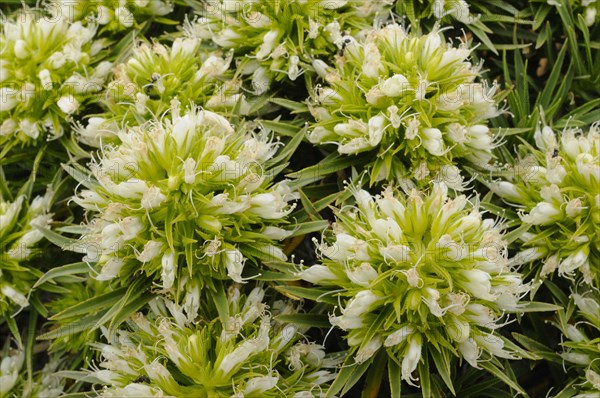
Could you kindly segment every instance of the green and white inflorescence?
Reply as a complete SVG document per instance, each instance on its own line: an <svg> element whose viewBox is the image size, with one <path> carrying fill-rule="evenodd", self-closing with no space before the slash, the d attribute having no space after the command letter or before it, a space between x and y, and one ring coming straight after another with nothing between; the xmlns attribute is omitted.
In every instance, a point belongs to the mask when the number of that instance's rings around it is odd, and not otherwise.
<svg viewBox="0 0 600 398"><path fill-rule="evenodd" d="M101 31L117 32L139 27L140 24L153 17L161 17L166 15L173 11L173 6L172 1L166 0L88 0L84 1L76 0L51 0L47 6L48 11L57 19L63 19L69 22L81 21L84 23L93 23L98 25Z"/></svg>
<svg viewBox="0 0 600 398"><path fill-rule="evenodd" d="M174 108L171 115L117 132L121 143L117 146L106 145L101 150L101 156L90 164L92 179L74 200L94 216L82 238L88 249L87 260L97 262L100 281L119 277L122 284L126 284L130 276L141 273L151 276L167 291L174 289L193 290L192 286L210 284L210 278L225 279L241 282L246 258L255 263L259 260L285 260L286 256L276 242L291 233L279 227L286 223L286 216L295 208L289 202L298 198L285 181L274 182L277 172L282 166L274 163L278 145L266 131L250 129L243 126L235 130L225 118L209 111L192 109L181 115L178 108Z"/></svg>
<svg viewBox="0 0 600 398"><path fill-rule="evenodd" d="M314 144L335 144L339 153L351 155L369 151L373 154L372 180L390 179L400 181L411 180L418 185L438 176L454 189L462 189L462 179L454 162L461 158L462 162L484 168L489 164L496 142L486 124L487 120L499 114L494 98L495 86L488 87L480 78L479 67L468 61L471 51L464 42L457 48L445 42L442 33L437 30L425 35L409 34L400 25L393 24L365 32L359 40L345 35L343 55L338 57L334 68L319 60L313 62L314 67L326 85L313 83L310 110L317 122L311 126L308 137Z"/></svg>
<svg viewBox="0 0 600 398"><path fill-rule="evenodd" d="M422 356L442 358L446 361L458 356L474 367L493 356L516 359L515 351L505 348L505 340L495 331L504 323L501 319L507 313L520 312L520 299L530 288L522 282L521 275L509 267L501 226L494 219L483 219L477 204L463 195L450 200L445 184L435 184L428 195L414 189L406 195L387 187L381 194L374 197L364 190L354 190L356 205L344 207L337 212L332 235L317 245L323 262L300 271L300 277L309 282L329 288L339 296L341 309L330 317L331 324L347 331L347 340L356 363L364 363L381 350L400 368L401 378L411 384L419 378L414 372L424 360Z"/></svg>
<svg viewBox="0 0 600 398"><path fill-rule="evenodd" d="M35 266L36 256L40 254L38 243L43 239L43 234L39 229L48 228L52 220L52 214L48 213L53 192L49 190L46 195L37 197L29 204L25 196L21 195L11 202L5 201L0 197L0 316L9 317L12 313L29 305L28 297L31 288L37 279L43 274L39 266Z"/></svg>
<svg viewBox="0 0 600 398"><path fill-rule="evenodd" d="M506 174L506 180L493 182L490 188L507 203L519 210L522 222L532 226L522 237L523 249L514 261L523 263L542 260L544 265L537 269L537 276L545 277L557 271L560 276L575 278L581 276L586 283L600 284L600 127L597 122L585 132L578 128L566 128L558 138L549 127L538 129L535 134L536 148L524 144L522 156Z"/></svg>
<svg viewBox="0 0 600 398"><path fill-rule="evenodd" d="M264 290L259 287L254 288L247 296L242 293L234 284L228 291L229 315L227 322L212 318L189 321L189 315L172 302L158 298L150 303L150 315L135 314L129 322L130 330L118 330L109 344L99 344L103 359L98 370L92 374L108 386L98 392L101 397L160 397L164 396L223 397L278 397L285 396L299 398L321 397L336 374L323 368L335 366L336 362L325 355L324 348L305 339L297 326L277 321L277 316L296 313L296 308L288 302L279 300L268 306L263 302Z"/></svg>
<svg viewBox="0 0 600 398"><path fill-rule="evenodd" d="M112 66L110 62L100 62L106 43L104 39L95 40L97 25L90 24L85 26L80 22L69 23L63 19L54 19L37 11L28 9L9 18L3 25L0 34L0 144L13 145L21 143L30 143L42 137L49 139L57 138L64 134L65 128L72 120L72 116L78 113L84 103L101 90Z"/></svg>
<svg viewBox="0 0 600 398"><path fill-rule="evenodd" d="M208 53L201 49L200 39L178 38L169 46L158 43L143 43L134 48L131 58L114 68L114 79L109 82L102 102L107 109L107 113L90 118L86 127L77 129L81 140L87 144L99 147L100 141L109 142L117 137L111 136L116 127L126 122L133 125L149 119L158 118L171 108L173 99L179 101L182 107L197 105L209 110L245 115L251 107L241 90L241 82L232 79L232 73L228 71L232 58L232 54Z"/></svg>
<svg viewBox="0 0 600 398"><path fill-rule="evenodd" d="M378 18L385 19L390 10L392 1L361 2L340 0L283 0L279 1L231 0L206 2L195 25L195 31L198 37L211 40L218 47L234 50L241 60L240 66L242 73L252 75L252 82L255 93L260 94L268 90L273 80L279 81L286 79L294 81L307 70L312 70L311 62L314 57L330 57L342 45L342 36L348 32L356 32L370 27Z"/></svg>

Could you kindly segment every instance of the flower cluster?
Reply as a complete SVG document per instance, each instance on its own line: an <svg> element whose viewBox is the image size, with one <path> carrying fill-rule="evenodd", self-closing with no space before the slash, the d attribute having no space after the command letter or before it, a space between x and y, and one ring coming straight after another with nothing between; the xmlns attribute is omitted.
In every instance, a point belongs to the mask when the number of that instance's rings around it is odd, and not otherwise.
<svg viewBox="0 0 600 398"><path fill-rule="evenodd" d="M417 21L433 17L438 21L446 21L454 23L456 21L466 25L474 23L478 21L478 17L472 14L470 10L469 5L466 0L434 0L432 1L412 1L396 2L395 7L396 13L401 16L406 16L413 22L415 17Z"/></svg>
<svg viewBox="0 0 600 398"><path fill-rule="evenodd" d="M478 82L479 69L468 61L470 51L465 43L456 48L446 43L438 30L425 35L408 34L400 25L391 24L381 28L366 32L360 41L348 35L343 38L344 50L333 69L318 59L314 63L315 69L327 85L314 84L310 109L317 122L309 132L309 141L318 144L335 143L340 154L356 154L367 151L374 151L372 179L386 179L427 181L456 159L461 158L479 167L486 167L492 158L492 150L495 145L494 138L485 122L499 113L492 97L496 89ZM446 181L460 189L462 181L459 175Z"/></svg>
<svg viewBox="0 0 600 398"><path fill-rule="evenodd" d="M242 57L240 68L243 74L252 75L252 83L255 93L260 94L268 90L273 80L280 81L284 79L295 80L307 70L311 69L311 60L315 57L328 57L343 45L341 36L349 31L353 32L370 27L370 19L385 18L393 1L356 2L352 1L308 0L257 1L251 0L220 0L206 2L195 25L195 34L202 38L208 39L221 48L234 49L237 55Z"/></svg>
<svg viewBox="0 0 600 398"><path fill-rule="evenodd" d="M579 398L600 396L600 349L600 294L597 289L591 289L581 294L575 293L571 295L572 302L569 306L574 310L576 323L572 324L568 318L564 316L566 312L559 312L559 321L556 325L563 333L566 338L562 345L564 349L561 356L568 366L575 368L581 371L577 385Z"/></svg>
<svg viewBox="0 0 600 398"><path fill-rule="evenodd" d="M149 315L135 314L129 322L131 330L119 330L112 339L111 343L98 345L103 357L102 368L91 374L109 386L98 392L101 397L157 397L161 396L236 397L275 397L286 396L298 398L320 397L336 374L321 368L327 365L334 366L335 362L325 356L323 347L305 340L300 329L293 325L277 321L277 315L294 313L296 309L289 303L281 300L272 303L270 308L262 301L266 291L259 287L254 288L246 297L237 286L233 285L228 291L229 317L224 323L220 318L208 318L190 322L182 309L172 302L157 298L149 304L151 309Z"/></svg>
<svg viewBox="0 0 600 398"><path fill-rule="evenodd" d="M34 267L35 257L39 252L37 245L44 236L39 228L48 228L52 220L52 214L48 213L53 191L49 190L44 197L38 196L29 204L23 194L11 202L0 200L0 315L7 316L16 309L27 307L29 303L27 298L30 290L36 279L42 275L38 267Z"/></svg>
<svg viewBox="0 0 600 398"><path fill-rule="evenodd" d="M85 1L73 0L52 0L47 7L49 12L57 19L61 19L71 22L81 21L85 23L93 23L98 25L102 31L116 32L126 30L137 26L141 23L152 17L161 17L166 15L173 11L173 6L171 1L167 0L89 0Z"/></svg>
<svg viewBox="0 0 600 398"><path fill-rule="evenodd" d="M183 106L198 105L214 111L232 111L235 107L243 115L249 111L250 105L244 94L240 92L241 83L231 79L231 75L228 71L232 58L231 54L224 57L219 53L205 54L201 49L200 40L189 38L176 38L170 47L157 43L152 44L144 43L134 48L132 56L125 62L114 67L114 78L108 85L103 103L107 109L106 114L90 118L87 127L78 129L82 141L93 146L99 146L101 140L105 142L115 138L110 136L118 124L127 122L133 125L155 117L159 117L172 106L172 102L175 98Z"/></svg>
<svg viewBox="0 0 600 398"><path fill-rule="evenodd" d="M25 357L25 351L19 350L11 354L5 349L2 354L2 358L0 364L0 397L7 397L8 395L18 384L21 369L23 365Z"/></svg>
<svg viewBox="0 0 600 398"><path fill-rule="evenodd" d="M279 227L295 206L288 203L297 198L285 181L275 182L274 156L279 145L272 141L266 131L243 126L236 131L225 118L209 111L193 109L180 116L179 109L173 107L171 116L119 131L120 146L103 146L101 158L90 164L93 181L86 181L87 188L73 200L95 215L82 239L87 247L87 261L96 261L100 269L97 279L109 280L119 276L124 284L135 273L160 276L162 287L167 290L185 286L185 277L195 279L202 286L212 277L241 282L245 259L286 260L285 255L275 241L286 237L291 233Z"/></svg>
<svg viewBox="0 0 600 398"><path fill-rule="evenodd" d="M313 284L338 287L341 314L329 317L331 324L347 331L347 340L357 364L366 361L383 348L391 359L401 365L402 379L411 384L417 379L413 374L423 356L435 351L444 358L461 357L474 367L478 367L478 361L494 356L505 358L516 358L515 352L504 348L505 341L495 330L502 326L500 320L506 312L519 312L521 307L519 300L530 288L522 282L521 275L509 267L501 228L494 219L483 219L476 203L472 203L463 195L450 200L445 184L435 184L429 194L413 190L405 196L389 187L376 197L363 190L354 190L356 206L347 206L338 211L333 229L333 239L317 244L323 262L300 271L301 278Z"/></svg>
<svg viewBox="0 0 600 398"><path fill-rule="evenodd" d="M600 282L600 235L598 229L600 222L600 125L595 124L585 133L580 129L566 128L557 139L551 128L545 127L534 132L537 149L525 144L523 148L523 156L505 174L507 179L491 183L491 189L507 203L520 210L522 222L530 224L531 228L521 236L524 249L515 260L522 263L543 260L544 265L538 268L537 273L539 277L544 277L558 270L559 275L571 278L580 273L586 283Z"/></svg>
<svg viewBox="0 0 600 398"><path fill-rule="evenodd" d="M37 139L42 133L46 133L50 139L63 135L65 123L72 120L72 116L80 111L82 103L86 102L95 93L100 92L113 64L107 61L99 62L105 45L105 40L95 40L96 26L92 24L85 26L80 22L69 23L62 19L52 20L48 17L26 10L13 16L3 24L0 36L0 144L16 144L20 142L29 143Z"/></svg>

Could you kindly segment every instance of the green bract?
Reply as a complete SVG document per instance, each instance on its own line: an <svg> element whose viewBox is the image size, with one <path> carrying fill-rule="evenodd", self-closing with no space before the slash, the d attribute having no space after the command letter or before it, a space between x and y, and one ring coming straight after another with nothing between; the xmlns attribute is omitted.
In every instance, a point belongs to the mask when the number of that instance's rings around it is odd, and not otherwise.
<svg viewBox="0 0 600 398"><path fill-rule="evenodd" d="M135 124L154 118L158 118L172 106L175 99L184 108L194 104L216 111L245 114L249 111L250 106L244 94L240 93L241 84L231 79L232 75L228 70L232 58L231 54L224 57L220 53L207 54L201 50L199 39L177 38L170 47L157 43L152 45L144 43L136 47L131 58L125 63L117 65L114 70L115 79L108 84L103 103L109 110L101 116L91 118L85 129L78 129L82 141L98 147L101 140L105 141L115 139L111 135L117 125L124 123Z"/></svg>
<svg viewBox="0 0 600 398"><path fill-rule="evenodd" d="M28 298L29 292L36 279L42 275L39 266L35 266L36 256L41 251L36 246L43 236L39 228L47 228L52 221L52 214L48 214L52 193L50 190L44 197L38 196L29 204L25 196L20 196L12 202L6 202L0 198L0 313L1 317L10 316L14 310L29 306Z"/></svg>
<svg viewBox="0 0 600 398"><path fill-rule="evenodd" d="M339 153L352 155L372 150L372 181L379 179L412 179L423 184L440 172L441 178L456 189L461 189L462 180L456 170L452 169L451 175L446 175L445 166L452 166L458 157L479 167L486 167L492 158L492 150L496 144L485 121L499 113L493 98L495 88L479 82L479 67L474 66L467 60L471 52L464 43L457 48L445 43L439 30L420 36L407 33L401 26L394 24L366 32L361 40L345 35L343 56L337 58L335 69L320 61L314 61L315 69L328 86L314 85L310 109L317 122L309 132L309 141L318 144L336 144Z"/></svg>
<svg viewBox="0 0 600 398"><path fill-rule="evenodd" d="M286 256L274 241L287 237L291 233L278 227L286 222L285 217L296 207L287 203L298 197L284 181L273 183L279 166L272 163L278 146L264 130L254 132L243 126L236 131L224 117L208 111L192 109L181 117L175 108L172 115L117 132L120 146L103 146L100 159L91 163L92 181L84 183L89 187L73 199L93 216L82 239L87 246L88 260L97 262L100 281L119 277L120 284L127 284L130 276L141 272L161 280L162 287L168 290L181 288L185 293L186 279L193 279L189 288L199 283L202 287L213 278L230 278L241 283L245 259L285 260Z"/></svg>
<svg viewBox="0 0 600 398"><path fill-rule="evenodd" d="M372 26L372 21L381 18L385 18L390 8L391 1L358 2L350 1L310 0L306 1L294 0L268 1L242 0L221 0L206 2L195 25L195 34L199 37L211 40L219 47L234 49L236 54L242 58L241 71L245 74L252 74L252 82L255 93L260 94L268 90L273 79L280 81L287 78L293 82L304 72L311 69L310 63L314 57L330 57L342 44L342 34L347 31L355 31Z"/></svg>
<svg viewBox="0 0 600 398"><path fill-rule="evenodd" d="M444 359L445 364L453 357L460 357L474 367L491 356L516 359L515 353L504 348L505 340L494 331L503 325L500 319L508 312L520 312L519 300L529 289L522 282L521 275L509 267L501 228L494 219L482 219L478 206L463 195L449 200L445 184L435 184L429 194L413 190L405 196L389 187L376 197L363 190L353 191L357 206L345 206L337 212L332 237L319 244L318 249L323 257L322 263L305 269L299 274L304 280L331 288L340 299L341 314L329 317L332 324L348 332L347 340L357 364L367 361L383 348L390 359L401 367L401 378L411 384L419 378L412 375L425 356Z"/></svg>
<svg viewBox="0 0 600 398"><path fill-rule="evenodd" d="M136 27L150 18L155 17L165 16L173 10L172 2L168 0L87 0L83 1L77 0L51 0L47 7L49 12L55 17L72 22L77 21L81 21L85 23L94 23L98 25L102 31L116 32L125 30Z"/></svg>
<svg viewBox="0 0 600 398"><path fill-rule="evenodd" d="M83 26L81 22L69 23L62 19L54 19L33 10L25 10L4 22L0 36L0 145L14 145L22 142L30 143L39 138L41 134L47 134L48 139L60 137L64 132L64 127L81 109L81 105L102 89L105 80L111 68L111 62L97 62L105 45L104 40L94 40L96 25Z"/></svg>
<svg viewBox="0 0 600 398"><path fill-rule="evenodd" d="M548 126L537 130L535 134L536 149L528 144L524 145L521 158L505 173L506 180L493 182L490 188L507 203L519 209L522 222L532 226L520 239L523 243L523 250L515 260L522 263L543 259L544 265L536 271L538 276L545 277L558 269L559 275L573 278L577 274L581 274L585 283L600 283L600 170L600 130L598 124L594 124L585 134L579 129L566 128L558 138Z"/></svg>
<svg viewBox="0 0 600 398"><path fill-rule="evenodd" d="M201 319L196 322L186 321L187 315L175 304L167 300L157 299L150 303L151 310L149 315L135 314L129 322L130 330L118 330L110 344L99 344L104 360L100 365L104 369L95 371L93 375L109 386L98 392L101 397L160 397L165 396L184 397L279 397L283 396L300 398L319 397L336 374L321 368L329 363L330 367L336 363L325 357L323 347L303 340L299 327L277 321L275 316L297 312L290 303L280 301L274 302L270 309L263 301L264 291L261 287L254 288L248 296L242 295L237 287L233 286L229 291L228 300L230 317L225 324L218 319Z"/></svg>

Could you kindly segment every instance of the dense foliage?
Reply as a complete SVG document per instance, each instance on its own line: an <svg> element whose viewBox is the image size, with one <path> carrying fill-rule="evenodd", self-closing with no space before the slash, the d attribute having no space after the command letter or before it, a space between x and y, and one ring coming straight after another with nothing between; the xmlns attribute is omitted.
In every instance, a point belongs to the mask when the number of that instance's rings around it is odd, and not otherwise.
<svg viewBox="0 0 600 398"><path fill-rule="evenodd" d="M9 397L428 397L600 397L600 1L328 0L10 0L0 3L0 398Z"/></svg>

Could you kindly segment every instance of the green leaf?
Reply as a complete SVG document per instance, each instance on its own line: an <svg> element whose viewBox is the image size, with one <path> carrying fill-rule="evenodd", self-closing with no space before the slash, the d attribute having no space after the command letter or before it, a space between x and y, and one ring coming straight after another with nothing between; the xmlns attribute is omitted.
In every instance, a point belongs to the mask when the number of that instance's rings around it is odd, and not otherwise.
<svg viewBox="0 0 600 398"><path fill-rule="evenodd" d="M302 190L299 190L300 198L302 204L304 209L308 215L312 220L321 220L322 218L319 213L313 205L312 203L304 193Z"/></svg>
<svg viewBox="0 0 600 398"><path fill-rule="evenodd" d="M427 350L424 350L426 355L422 355L418 365L419 380L423 397L432 397L431 386L430 372L429 365L429 357L427 354Z"/></svg>
<svg viewBox="0 0 600 398"><path fill-rule="evenodd" d="M97 296L88 299L80 303L66 309L50 317L51 320L58 320L65 319L81 315L94 313L114 305L122 299L127 290L126 286L113 291Z"/></svg>
<svg viewBox="0 0 600 398"><path fill-rule="evenodd" d="M381 385L385 371L385 367L387 362L387 354L385 350L380 350L376 355L372 365L370 367L365 380L366 384L363 390L362 394L362 398L378 398Z"/></svg>
<svg viewBox="0 0 600 398"><path fill-rule="evenodd" d="M220 319L224 326L229 324L229 306L223 285L219 282L215 284L215 292L210 296L212 297Z"/></svg>
<svg viewBox="0 0 600 398"><path fill-rule="evenodd" d="M527 397L527 394L517 382L518 381L514 380L501 369L499 368L490 361L479 361L478 364L479 366L499 379L511 388L521 394Z"/></svg>
<svg viewBox="0 0 600 398"><path fill-rule="evenodd" d="M300 133L301 127L296 125L291 122L283 122L267 120L261 120L260 124L266 128L284 136L295 137Z"/></svg>
<svg viewBox="0 0 600 398"><path fill-rule="evenodd" d="M21 337L18 326L17 326L15 318L11 316L7 316L9 317L4 317L5 321L6 321L9 328L18 345L19 349L23 347L23 343Z"/></svg>
<svg viewBox="0 0 600 398"><path fill-rule="evenodd" d="M297 224L294 229L292 234L288 237L302 236L314 232L322 231L329 227L329 220L318 220L316 221L309 221Z"/></svg>
<svg viewBox="0 0 600 398"><path fill-rule="evenodd" d="M446 356L446 351L440 352L432 346L428 351L433 359L437 370L440 376L446 385L450 390L455 397L456 393L452 381L451 374L450 361L447 355Z"/></svg>
<svg viewBox="0 0 600 398"><path fill-rule="evenodd" d="M390 390L391 394L391 398L401 398L401 384L402 379L401 368L392 358L388 358L388 374Z"/></svg>
<svg viewBox="0 0 600 398"><path fill-rule="evenodd" d="M132 300L127 302L114 316L109 324L109 328L115 328L127 319L133 314L140 309L151 300L156 297L153 293L145 292L140 296Z"/></svg>
<svg viewBox="0 0 600 398"><path fill-rule="evenodd" d="M68 275L72 275L76 274L87 273L90 271L90 266L84 262L79 262L75 263L69 264L54 268L45 273L33 286L34 289L46 283L52 281L56 278Z"/></svg>
<svg viewBox="0 0 600 398"><path fill-rule="evenodd" d="M331 327L328 316L323 314L303 313L298 313L296 314L284 314L275 316L275 319L281 322L295 324L295 325L313 327L327 329Z"/></svg>
<svg viewBox="0 0 600 398"><path fill-rule="evenodd" d="M305 113L309 112L308 106L303 103L283 98L273 98L269 101L284 108L290 110L293 114L300 113Z"/></svg>
<svg viewBox="0 0 600 398"><path fill-rule="evenodd" d="M319 302L327 303L333 305L337 305L338 302L336 297L331 290L327 289L312 287L314 288L308 288L296 286L279 285L274 288L284 294Z"/></svg>
<svg viewBox="0 0 600 398"><path fill-rule="evenodd" d="M553 304L542 302L527 302L524 306L520 306L516 312L554 312L561 309L562 307Z"/></svg>

